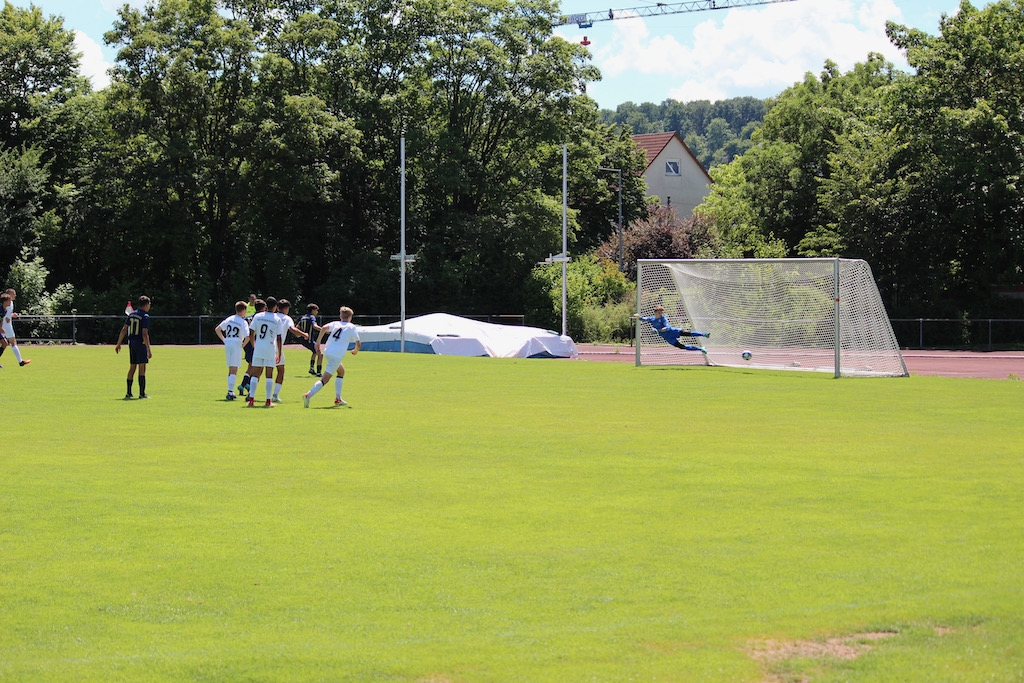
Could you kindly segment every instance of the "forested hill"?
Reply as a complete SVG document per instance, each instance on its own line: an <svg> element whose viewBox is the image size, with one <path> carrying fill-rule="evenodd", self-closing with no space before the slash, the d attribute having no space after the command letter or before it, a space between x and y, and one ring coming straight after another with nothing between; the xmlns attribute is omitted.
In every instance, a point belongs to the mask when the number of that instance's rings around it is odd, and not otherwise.
<svg viewBox="0 0 1024 683"><path fill-rule="evenodd" d="M694 153L706 168L729 162L751 147L751 135L760 125L768 108L767 101L751 97L738 97L714 102L699 100L685 103L670 99L658 104L647 102L638 105L632 102L623 103L614 110L601 109L601 123L629 126L633 134L679 132Z"/></svg>

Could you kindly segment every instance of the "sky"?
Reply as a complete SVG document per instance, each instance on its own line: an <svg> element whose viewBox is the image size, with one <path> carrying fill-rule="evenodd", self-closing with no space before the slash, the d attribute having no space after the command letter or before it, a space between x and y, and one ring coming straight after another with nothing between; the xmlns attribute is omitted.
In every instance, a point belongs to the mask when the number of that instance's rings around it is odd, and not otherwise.
<svg viewBox="0 0 1024 683"><path fill-rule="evenodd" d="M844 72L866 59L869 52L879 52L904 70L907 63L885 36L885 22L890 20L937 35L941 15L956 13L960 0L792 0L761 6L599 22L585 30L573 25L557 28L556 33L571 41L590 40L589 49L604 78L588 87L588 93L603 108L613 109L625 101L658 103L670 98L685 102L704 99L714 101L740 96L771 97L800 80L809 71L818 75L829 58ZM95 88L103 88L109 81L105 71L115 59L115 51L103 44L103 36L116 19L115 11L125 0L34 0L46 15L63 15L65 28L75 31L83 74L90 77ZM564 14L607 11L594 0L562 0ZM658 3L644 0L629 0L609 6L619 10ZM128 0L128 4L141 7L145 0ZM17 6L28 6L23 0L13 0ZM987 3L976 1L975 5L982 8Z"/></svg>

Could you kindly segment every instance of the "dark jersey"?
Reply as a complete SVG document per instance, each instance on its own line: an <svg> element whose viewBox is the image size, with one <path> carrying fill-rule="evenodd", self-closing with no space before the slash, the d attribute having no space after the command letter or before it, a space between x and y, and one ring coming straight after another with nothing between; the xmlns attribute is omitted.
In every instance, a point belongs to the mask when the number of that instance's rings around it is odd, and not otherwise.
<svg viewBox="0 0 1024 683"><path fill-rule="evenodd" d="M148 313L140 309L137 309L127 316L125 323L127 327L127 340L129 344L136 345L143 345L143 330L149 330L150 317Z"/></svg>
<svg viewBox="0 0 1024 683"><path fill-rule="evenodd" d="M310 335L311 340L315 338L314 334L317 321L315 316L307 313L300 318L296 325L298 329L307 334Z"/></svg>

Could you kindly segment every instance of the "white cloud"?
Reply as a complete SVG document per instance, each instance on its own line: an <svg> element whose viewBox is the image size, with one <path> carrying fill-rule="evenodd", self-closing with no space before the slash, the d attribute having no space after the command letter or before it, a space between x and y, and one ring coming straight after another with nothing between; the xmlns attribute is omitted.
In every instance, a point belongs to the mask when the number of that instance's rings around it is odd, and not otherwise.
<svg viewBox="0 0 1024 683"><path fill-rule="evenodd" d="M80 62L80 71L83 76L90 78L93 88L98 90L107 87L111 81L106 71L112 66L103 57L101 46L89 36L80 30L75 30L75 49L82 54Z"/></svg>
<svg viewBox="0 0 1024 683"><path fill-rule="evenodd" d="M869 52L880 52L900 67L905 64L898 50L890 44L884 33L885 20L902 21L902 13L892 0L802 0L756 8L734 9L699 23L692 30L692 43L684 44L669 34L651 35L650 28L664 18L615 21L614 39L594 50L595 61L607 80L656 75L661 87L644 100L660 101L666 97L687 101L698 99L716 100L741 95L765 96L779 92L802 78L807 71L819 73L827 59L832 59L843 72L865 60Z"/></svg>

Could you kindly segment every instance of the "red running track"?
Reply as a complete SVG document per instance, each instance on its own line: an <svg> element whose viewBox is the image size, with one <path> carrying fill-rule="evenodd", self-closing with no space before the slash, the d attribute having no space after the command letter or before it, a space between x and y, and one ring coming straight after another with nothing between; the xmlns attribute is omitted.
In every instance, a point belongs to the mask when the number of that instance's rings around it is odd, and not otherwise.
<svg viewBox="0 0 1024 683"><path fill-rule="evenodd" d="M983 352L928 350L901 351L907 367L912 375L977 378L1006 379L1011 377L1024 378L1024 352ZM585 345L578 345L581 360L611 362L635 363L635 348L628 346L602 345ZM695 359L695 364L699 364L699 359Z"/></svg>

